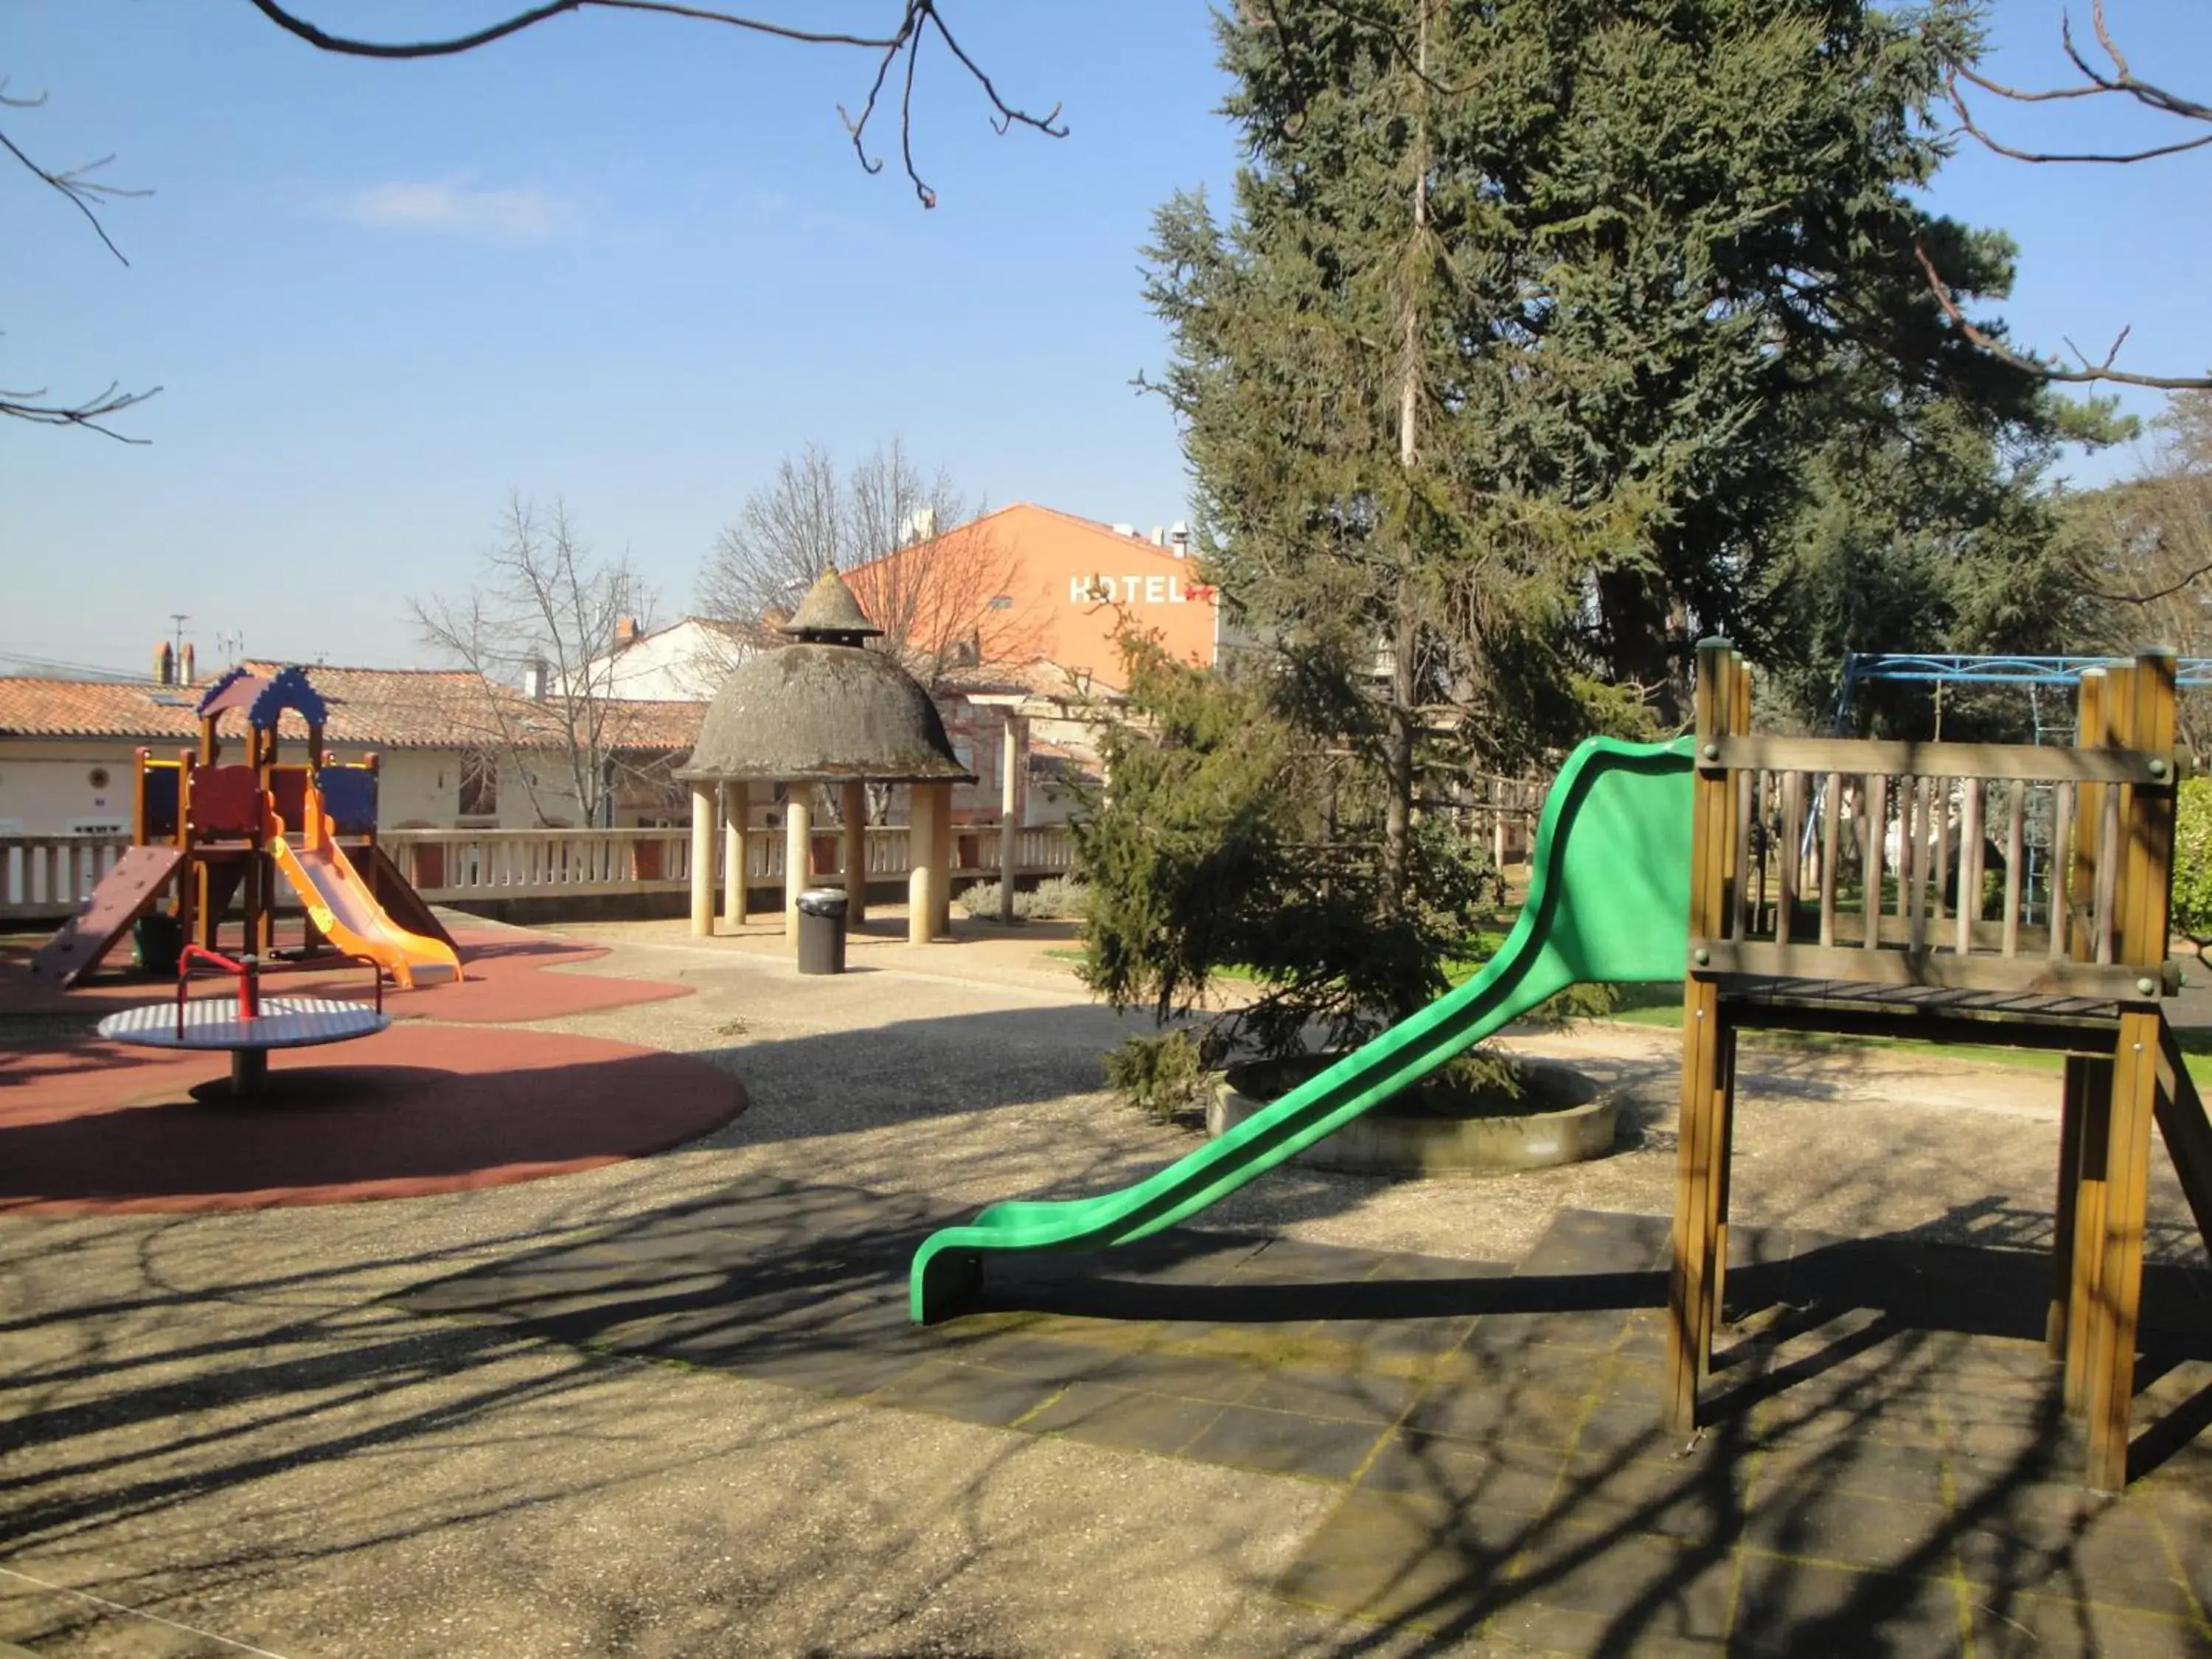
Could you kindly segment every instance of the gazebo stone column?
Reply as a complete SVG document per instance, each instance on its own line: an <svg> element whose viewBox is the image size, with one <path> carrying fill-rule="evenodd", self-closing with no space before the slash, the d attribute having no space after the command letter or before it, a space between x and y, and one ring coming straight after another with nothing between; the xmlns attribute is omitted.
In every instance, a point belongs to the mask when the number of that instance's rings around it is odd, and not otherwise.
<svg viewBox="0 0 2212 1659"><path fill-rule="evenodd" d="M690 933L697 937L708 937L713 931L714 872L715 791L710 781L695 781L691 787L690 885Z"/></svg>
<svg viewBox="0 0 2212 1659"><path fill-rule="evenodd" d="M785 876L783 898L786 937L795 947L799 931L798 895L807 886L811 877L811 783L793 783L787 786Z"/></svg>
<svg viewBox="0 0 2212 1659"><path fill-rule="evenodd" d="M723 920L732 929L743 927L748 919L747 872L747 829L750 819L750 786L744 781L732 781L721 785L723 805Z"/></svg>
<svg viewBox="0 0 2212 1659"><path fill-rule="evenodd" d="M951 872L959 866L958 847L952 816L952 786L948 783L937 786L937 848L939 877L934 896L933 937L951 934Z"/></svg>
<svg viewBox="0 0 2212 1659"><path fill-rule="evenodd" d="M1026 769L1027 720L1011 708L1005 714L1003 752L1000 854L999 922L1010 927L1015 920L1015 876L1018 865L1020 823L1022 814L1021 787Z"/></svg>
<svg viewBox="0 0 2212 1659"><path fill-rule="evenodd" d="M865 921L867 878L867 790L864 781L854 781L842 785L841 807L843 822L842 861L844 866L848 927Z"/></svg>
<svg viewBox="0 0 2212 1659"><path fill-rule="evenodd" d="M944 856L939 836L939 799L946 794L945 786L917 782L911 787L908 817L908 924L910 945L925 945L934 937L938 891L945 886Z"/></svg>

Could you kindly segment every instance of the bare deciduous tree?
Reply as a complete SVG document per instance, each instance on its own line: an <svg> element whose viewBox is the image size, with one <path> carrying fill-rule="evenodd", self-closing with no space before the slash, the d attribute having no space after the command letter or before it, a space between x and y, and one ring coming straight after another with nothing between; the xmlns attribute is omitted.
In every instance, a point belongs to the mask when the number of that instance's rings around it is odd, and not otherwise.
<svg viewBox="0 0 2212 1659"><path fill-rule="evenodd" d="M410 600L410 608L425 641L478 678L483 694L456 714L468 728L459 735L521 781L541 824L566 815L555 808L573 799L587 823L604 823L625 781L626 751L621 740L623 702L612 695L613 656L623 621L649 615L653 598L627 559L600 561L580 541L562 502L542 514L527 497L515 495L501 520L500 541L483 555L478 580L465 596ZM548 787L549 775L563 793L556 801Z"/></svg>
<svg viewBox="0 0 2212 1659"><path fill-rule="evenodd" d="M701 602L708 615L732 621L771 623L789 612L826 568L842 570L861 607L884 633L881 646L927 686L935 687L951 671L974 662L1023 662L1036 656L1043 640L1037 608L1014 592L1020 566L1011 550L1000 544L945 470L926 476L896 439L841 476L832 458L817 444L781 462L770 482L748 497L737 520L723 530L701 574Z"/></svg>
<svg viewBox="0 0 2212 1659"><path fill-rule="evenodd" d="M2121 608L2129 640L2154 639L2172 645L2187 657L2212 656L2212 392L2191 391L2175 395L2168 411L2155 422L2164 441L2137 476L2081 495L2067 504L2072 529L2087 543L2087 562L2105 572L2102 598ZM2182 741L2197 754L2212 753L2212 694L2193 690L2184 694L2179 707Z"/></svg>
<svg viewBox="0 0 2212 1659"><path fill-rule="evenodd" d="M700 602L706 615L724 620L771 623L791 612L823 570L854 562L842 483L832 458L819 446L810 442L798 457L783 457L771 482L748 495L736 520L721 530L700 576Z"/></svg>

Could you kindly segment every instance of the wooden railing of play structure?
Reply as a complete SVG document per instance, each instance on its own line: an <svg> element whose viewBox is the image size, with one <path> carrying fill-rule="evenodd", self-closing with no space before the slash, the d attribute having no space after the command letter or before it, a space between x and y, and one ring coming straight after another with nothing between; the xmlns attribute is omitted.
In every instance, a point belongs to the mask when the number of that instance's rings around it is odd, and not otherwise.
<svg viewBox="0 0 2212 1659"><path fill-rule="evenodd" d="M1989 991L2129 998L2168 988L2164 915L2179 759L2173 751L2172 659L2151 658L2084 676L2081 741L2074 747L1875 741L1755 735L1749 731L1748 670L1730 653L1703 664L1715 685L1714 733L1699 738L1698 811L1721 816L1699 844L1721 866L1705 873L1719 901L1692 940L1693 964L1718 971Z"/></svg>
<svg viewBox="0 0 2212 1659"><path fill-rule="evenodd" d="M2006 1043L2063 1052L2049 1340L2069 1411L2086 1419L2088 1484L2108 1492L2126 1484L2152 1126L2156 1124L2209 1249L2212 1249L2212 1126L2159 1001L2179 988L2166 955L2179 759L2175 755L2175 658L2154 653L2084 674L2074 747L1865 742L1754 735L1749 669L1724 642L1699 649L1680 1123L1666 1395L1669 1426L1694 1429L1725 1277L1737 1032L1776 1028ZM2038 790L2049 800L2040 901L2027 878ZM1989 854L2002 841L2000 896L1984 896Z"/></svg>

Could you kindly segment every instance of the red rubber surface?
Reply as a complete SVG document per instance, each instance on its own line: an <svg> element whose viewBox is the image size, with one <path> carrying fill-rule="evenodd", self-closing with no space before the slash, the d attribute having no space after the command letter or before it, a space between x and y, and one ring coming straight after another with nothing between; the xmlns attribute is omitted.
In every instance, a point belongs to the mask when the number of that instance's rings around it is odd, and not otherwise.
<svg viewBox="0 0 2212 1659"><path fill-rule="evenodd" d="M557 1033L470 1031L418 1022L338 1048L274 1054L265 1093L234 1103L222 1056L165 1054L91 1040L0 1048L0 1213L198 1211L359 1200L445 1193L566 1174L673 1147L714 1130L744 1109L746 1095L735 1077L693 1057Z"/></svg>
<svg viewBox="0 0 2212 1659"><path fill-rule="evenodd" d="M676 983L538 970L593 961L608 954L605 948L520 932L464 932L457 937L466 979L403 993L387 988L385 1012L397 1021L424 1019L499 1024L548 1018L690 994L691 988ZM174 980L152 978L128 969L128 939L111 955L100 975L65 993L30 977L28 948L0 947L0 1013L104 1012L173 994ZM279 964L264 975L264 988L270 995L368 997L367 966L345 964L295 969ZM221 975L208 975L194 980L198 991L216 991L224 983Z"/></svg>

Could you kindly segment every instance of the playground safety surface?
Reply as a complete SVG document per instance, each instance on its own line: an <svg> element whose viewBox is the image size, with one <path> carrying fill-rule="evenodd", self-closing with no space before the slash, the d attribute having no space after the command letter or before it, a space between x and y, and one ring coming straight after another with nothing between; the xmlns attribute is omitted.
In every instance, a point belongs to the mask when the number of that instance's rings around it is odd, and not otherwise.
<svg viewBox="0 0 2212 1659"><path fill-rule="evenodd" d="M392 1028L338 1048L274 1054L264 1092L234 1101L221 1054L151 1051L69 1033L36 1030L34 1041L0 1045L0 1212L164 1212L233 1209L417 1196L538 1179L657 1152L713 1132L744 1109L745 1091L732 1073L695 1057L562 1032L474 1029L456 1023L537 1020L690 994L682 984L540 971L602 958L605 949L510 932L461 937L469 981L386 997ZM98 980L64 994L32 984L17 959L0 971L0 1015L99 1014L137 1004L161 1004L167 987L147 978ZM372 993L361 967L270 975L268 991L366 1000Z"/></svg>
<svg viewBox="0 0 2212 1659"><path fill-rule="evenodd" d="M1273 1588L1283 1601L1376 1625L1544 1650L1659 1654L2205 1655L2212 1644L2212 1437L2194 1438L2212 1419L2212 1274L2166 1267L2148 1277L2138 1476L2124 1498L2098 1498L2077 1486L2080 1449L2039 1340L2049 1268L2033 1254L1747 1228L1735 1233L1723 1360L1707 1393L1711 1426L1686 1444L1659 1422L1666 1222L1652 1217L1567 1210L1517 1265L1188 1231L1105 1255L996 1265L981 1311L926 1331L905 1322L903 1267L915 1242L951 1216L914 1197L763 1179L583 1242L519 1257L404 1292L398 1304L421 1316L517 1325L559 1342L1091 1445L1320 1482L1336 1504Z"/></svg>
<svg viewBox="0 0 2212 1659"><path fill-rule="evenodd" d="M692 942L678 923L584 932L617 945L611 966L696 992L592 1017L584 1030L734 1069L753 1101L726 1129L661 1158L418 1201L187 1214L1 1216L0 1636L49 1659L276 1655L1204 1655L1524 1659L1528 1653L2211 1654L2212 1370L2196 1237L2173 1192L2153 1193L2150 1349L2139 1371L2142 1475L2117 1500L2080 1492L2078 1432L2058 1413L2039 1350L2054 1078L1899 1054L1745 1051L1736 1258L1706 1435L1687 1448L1659 1429L1658 1223L1675 1174L1668 1034L1616 1026L1539 1041L1630 1091L1636 1126L1612 1159L1511 1181L1395 1185L1282 1170L1170 1241L1024 1267L979 1313L921 1332L903 1318L908 1252L932 1228L1003 1196L1125 1184L1188 1143L1097 1096L1097 1054L1125 1033L1024 934L919 951L866 939L846 976L796 976L778 930ZM489 1054L544 1032L473 1028ZM53 1030L40 1016L0 1023L0 1042Z"/></svg>

